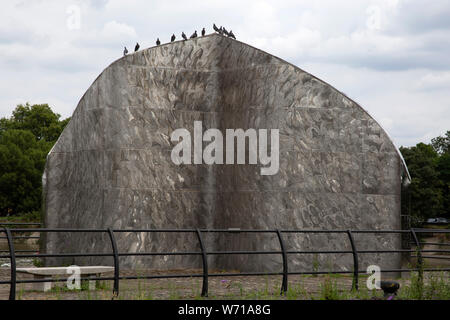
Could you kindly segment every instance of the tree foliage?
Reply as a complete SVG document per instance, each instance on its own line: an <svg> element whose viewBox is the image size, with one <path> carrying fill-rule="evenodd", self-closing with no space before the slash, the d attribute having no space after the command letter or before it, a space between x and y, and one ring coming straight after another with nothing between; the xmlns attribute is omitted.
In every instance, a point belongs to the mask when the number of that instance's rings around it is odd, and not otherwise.
<svg viewBox="0 0 450 320"><path fill-rule="evenodd" d="M423 221L431 217L445 217L450 218L450 133L448 130L445 135L437 137L431 140L431 144L418 143L416 146L407 148L401 146L400 150L408 167L412 180L402 198L402 210L404 214L410 214L416 220Z"/></svg>
<svg viewBox="0 0 450 320"><path fill-rule="evenodd" d="M450 131L447 131L445 135L434 138L431 140L431 144L435 151L440 154L445 154L450 152Z"/></svg>
<svg viewBox="0 0 450 320"><path fill-rule="evenodd" d="M47 104L33 105L18 105L11 118L0 118L0 216L15 215L40 210L42 198L42 174L45 166L46 156L70 119L60 120L60 115L53 112Z"/></svg>
<svg viewBox="0 0 450 320"><path fill-rule="evenodd" d="M39 104L30 106L28 103L24 105L18 105L14 111L12 117L8 119L4 118L0 119L0 132L11 129L16 129L29 131L34 135L37 140L45 140L48 142L56 142L63 129L70 119L70 118L60 121L60 115L52 111L48 104Z"/></svg>
<svg viewBox="0 0 450 320"><path fill-rule="evenodd" d="M448 131L446 135L447 135L447 143L445 149L446 151L440 155L437 166L438 175L441 182L441 186L443 201L443 206L444 210L443 215L450 219L450 131Z"/></svg>

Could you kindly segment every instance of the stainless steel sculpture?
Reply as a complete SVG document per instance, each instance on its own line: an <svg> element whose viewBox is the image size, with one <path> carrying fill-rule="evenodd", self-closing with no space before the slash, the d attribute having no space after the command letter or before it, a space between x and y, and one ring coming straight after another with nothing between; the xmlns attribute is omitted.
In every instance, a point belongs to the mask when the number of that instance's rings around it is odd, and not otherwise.
<svg viewBox="0 0 450 320"><path fill-rule="evenodd" d="M81 99L70 122L49 154L44 175L45 225L50 228L63 227L163 228L348 229L400 229L400 191L402 180L407 179L407 170L395 146L377 122L356 103L334 88L304 71L280 59L246 44L217 34L165 44L122 57L104 70ZM178 128L192 129L194 121L202 121L204 128L280 129L280 169L277 175L261 176L259 165L174 165L169 155L174 145L170 140L171 133ZM119 233L116 238L121 252L198 250L195 235L171 234L133 234ZM85 234L48 234L42 248L48 252L110 252L107 235ZM207 250L279 249L276 234L272 237L247 234L218 236L212 234L204 237ZM233 255L224 257L209 256L210 268L249 270L280 270L281 260L280 255ZM309 250L329 248L333 250L348 249L344 240L335 241L344 235L302 235L285 239L288 249ZM200 267L200 257L176 257L166 259L130 257L121 259L122 265L161 268ZM334 257L290 256L290 270L311 270L314 258L324 267L328 265L344 269L352 267L352 255L341 254ZM399 236L369 236L359 249L382 248L400 248ZM383 268L399 268L400 257L388 260L378 256L365 255L361 258L363 267L369 264L378 264ZM67 262L82 264L80 259Z"/></svg>

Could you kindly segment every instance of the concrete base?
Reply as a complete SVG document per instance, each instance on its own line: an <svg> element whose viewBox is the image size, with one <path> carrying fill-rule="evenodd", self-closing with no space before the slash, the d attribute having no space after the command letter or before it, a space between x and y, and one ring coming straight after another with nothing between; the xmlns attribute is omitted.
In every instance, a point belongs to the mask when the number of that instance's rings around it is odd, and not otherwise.
<svg viewBox="0 0 450 320"><path fill-rule="evenodd" d="M96 288L96 280L89 280L89 290L95 290ZM89 278L93 278L101 276L98 274L95 275L89 276Z"/></svg>
<svg viewBox="0 0 450 320"><path fill-rule="evenodd" d="M39 291L46 292L50 290L51 290L53 282L34 282L33 285L33 290L35 291ZM53 277L49 276L34 275L34 279L50 279Z"/></svg>

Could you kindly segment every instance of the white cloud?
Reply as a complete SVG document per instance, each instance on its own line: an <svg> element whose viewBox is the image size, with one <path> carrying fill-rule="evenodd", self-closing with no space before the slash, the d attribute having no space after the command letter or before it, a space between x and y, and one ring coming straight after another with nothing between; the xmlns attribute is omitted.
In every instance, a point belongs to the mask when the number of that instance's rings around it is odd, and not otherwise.
<svg viewBox="0 0 450 320"><path fill-rule="evenodd" d="M118 48L118 44L132 42L138 40L138 35L134 28L125 23L121 23L114 20L106 22L99 30L93 29L88 33L79 35L73 39L73 45L78 47L95 48L107 48L114 49Z"/></svg>
<svg viewBox="0 0 450 320"><path fill-rule="evenodd" d="M450 91L450 70L445 72L437 72L427 73L417 81L416 88L420 90L443 90Z"/></svg>
<svg viewBox="0 0 450 320"><path fill-rule="evenodd" d="M115 35L135 37L136 36L136 32L133 27L130 26L124 23L117 23L119 22L113 20L106 23L103 28L101 32L102 36L109 37L114 37Z"/></svg>

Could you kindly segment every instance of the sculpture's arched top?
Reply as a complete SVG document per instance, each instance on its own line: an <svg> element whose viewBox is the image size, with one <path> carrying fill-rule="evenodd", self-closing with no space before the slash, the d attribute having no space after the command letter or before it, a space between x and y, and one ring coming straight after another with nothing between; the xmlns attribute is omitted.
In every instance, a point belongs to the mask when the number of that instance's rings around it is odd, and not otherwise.
<svg viewBox="0 0 450 320"><path fill-rule="evenodd" d="M243 108L284 109L316 108L318 110L340 110L347 114L350 109L360 110L359 120L369 125L372 139L367 143L362 142L360 151L370 150L378 152L387 148L397 153L401 163L401 175L406 184L410 179L406 165L400 153L381 126L357 103L325 82L293 65L283 60L244 43L215 34L206 36L185 41L178 41L142 50L116 60L101 73L82 97L73 115L73 119L51 152L61 148L73 134L69 133L78 116L88 109L112 109L141 106L149 110L176 110L206 112L242 112ZM81 143L80 148L88 147L97 148L103 133L98 132L98 138ZM105 121L103 113L97 120ZM287 112L287 117L293 117L292 113ZM345 149L334 148L338 151L345 151ZM332 111L329 116L335 116Z"/></svg>

